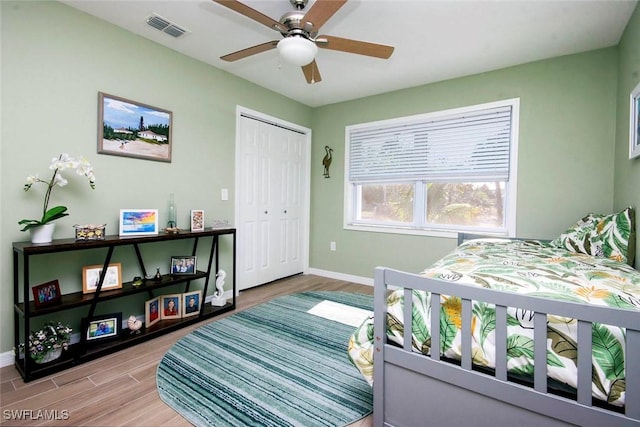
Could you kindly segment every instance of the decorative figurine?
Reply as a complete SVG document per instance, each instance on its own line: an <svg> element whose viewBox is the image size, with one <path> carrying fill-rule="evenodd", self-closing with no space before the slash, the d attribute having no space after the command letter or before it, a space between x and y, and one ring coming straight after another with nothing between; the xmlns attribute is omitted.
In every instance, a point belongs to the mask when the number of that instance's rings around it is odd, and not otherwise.
<svg viewBox="0 0 640 427"><path fill-rule="evenodd" d="M161 275L158 267L155 275L154 278L154 279L156 282L160 282L162 279L162 275Z"/></svg>
<svg viewBox="0 0 640 427"><path fill-rule="evenodd" d="M332 154L333 150L329 146L325 146L326 155L324 157L322 161L323 167L323 177L326 178L330 178L329 172L330 166L332 162Z"/></svg>
<svg viewBox="0 0 640 427"><path fill-rule="evenodd" d="M139 334L142 326L142 322L141 321L137 319L135 315L132 315L128 318L127 323L128 327L130 331L130 334Z"/></svg>
<svg viewBox="0 0 640 427"><path fill-rule="evenodd" d="M135 289L143 284L143 281L141 277L139 276L135 276L132 282L132 285Z"/></svg>
<svg viewBox="0 0 640 427"><path fill-rule="evenodd" d="M220 269L216 275L216 290L213 295L211 302L211 306L224 306L226 303L226 298L223 297L224 293L224 282L226 277L226 273L224 270Z"/></svg>

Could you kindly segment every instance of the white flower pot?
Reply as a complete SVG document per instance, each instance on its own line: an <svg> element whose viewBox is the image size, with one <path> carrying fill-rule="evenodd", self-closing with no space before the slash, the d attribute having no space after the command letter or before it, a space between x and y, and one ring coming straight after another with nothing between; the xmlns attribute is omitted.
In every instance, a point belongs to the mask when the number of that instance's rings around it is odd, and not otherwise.
<svg viewBox="0 0 640 427"><path fill-rule="evenodd" d="M29 230L31 234L31 243L51 243L53 234L55 227L55 223L48 223L46 224L32 228Z"/></svg>

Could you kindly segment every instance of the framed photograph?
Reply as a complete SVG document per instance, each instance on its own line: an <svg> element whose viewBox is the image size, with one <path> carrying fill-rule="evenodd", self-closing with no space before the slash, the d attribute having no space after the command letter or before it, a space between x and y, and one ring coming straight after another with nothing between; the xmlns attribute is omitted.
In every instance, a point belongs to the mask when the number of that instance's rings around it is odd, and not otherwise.
<svg viewBox="0 0 640 427"><path fill-rule="evenodd" d="M181 309L181 294L170 294L161 296L161 319L180 319L182 314Z"/></svg>
<svg viewBox="0 0 640 427"><path fill-rule="evenodd" d="M629 158L632 159L640 156L640 83L631 91L630 100L630 147Z"/></svg>
<svg viewBox="0 0 640 427"><path fill-rule="evenodd" d="M196 256L172 256L171 259L171 275L190 275L196 273Z"/></svg>
<svg viewBox="0 0 640 427"><path fill-rule="evenodd" d="M83 278L83 292L84 294L96 292L100 279L103 274L103 265L92 265L83 267L82 280ZM101 291L117 289L122 288L122 271L120 263L109 264L106 272L104 274L103 285L102 283Z"/></svg>
<svg viewBox="0 0 640 427"><path fill-rule="evenodd" d="M182 304L183 310L182 317L188 317L193 316L199 314L202 295L201 289L196 291L188 292L182 294Z"/></svg>
<svg viewBox="0 0 640 427"><path fill-rule="evenodd" d="M160 300L159 296L154 298L146 301L145 304L145 327L148 328L156 323L160 320Z"/></svg>
<svg viewBox="0 0 640 427"><path fill-rule="evenodd" d="M120 209L119 234L121 236L131 236L154 235L158 234L158 209Z"/></svg>
<svg viewBox="0 0 640 427"><path fill-rule="evenodd" d="M191 210L191 222L190 220L191 227L191 231L194 232L200 231L204 231L204 211L202 210Z"/></svg>
<svg viewBox="0 0 640 427"><path fill-rule="evenodd" d="M62 300L62 298L58 280L54 280L49 282L48 282L32 287L32 291L34 298L35 307L37 308L60 304Z"/></svg>
<svg viewBox="0 0 640 427"><path fill-rule="evenodd" d="M167 162L171 162L172 140L172 112L163 109L105 93L99 92L98 113L98 146L96 151L100 154L104 154Z"/></svg>
<svg viewBox="0 0 640 427"><path fill-rule="evenodd" d="M109 314L101 315L83 319L84 326L83 328L86 332L86 341L93 341L110 339L119 337L122 327L122 313L113 313Z"/></svg>

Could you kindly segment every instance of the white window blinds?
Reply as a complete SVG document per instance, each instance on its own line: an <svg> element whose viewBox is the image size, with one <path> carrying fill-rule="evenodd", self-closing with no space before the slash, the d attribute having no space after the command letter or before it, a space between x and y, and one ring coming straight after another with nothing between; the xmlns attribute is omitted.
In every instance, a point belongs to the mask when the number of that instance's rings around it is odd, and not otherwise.
<svg viewBox="0 0 640 427"><path fill-rule="evenodd" d="M480 181L507 181L509 176L510 149L512 134L512 105L505 105L432 118L393 123L392 125L355 127L348 130L349 152L349 178L351 182L392 181L407 179L423 179L430 182L455 181L467 182Z"/></svg>

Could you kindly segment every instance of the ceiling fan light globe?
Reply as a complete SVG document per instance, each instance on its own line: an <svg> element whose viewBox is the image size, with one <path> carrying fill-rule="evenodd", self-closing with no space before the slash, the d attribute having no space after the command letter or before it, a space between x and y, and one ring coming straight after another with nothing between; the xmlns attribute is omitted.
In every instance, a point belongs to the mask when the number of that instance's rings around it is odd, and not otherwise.
<svg viewBox="0 0 640 427"><path fill-rule="evenodd" d="M280 56L287 62L299 66L305 66L312 62L315 58L318 49L315 43L302 36L294 36L292 37L287 37L279 41L277 46Z"/></svg>

